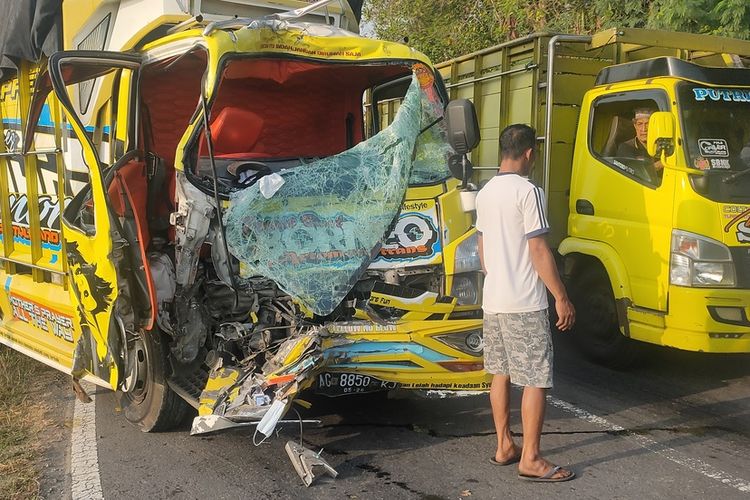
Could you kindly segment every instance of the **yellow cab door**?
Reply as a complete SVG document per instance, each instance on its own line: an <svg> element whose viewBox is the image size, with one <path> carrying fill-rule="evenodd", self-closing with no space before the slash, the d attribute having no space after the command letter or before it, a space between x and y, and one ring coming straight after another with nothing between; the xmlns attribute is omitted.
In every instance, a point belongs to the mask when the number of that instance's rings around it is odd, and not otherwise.
<svg viewBox="0 0 750 500"><path fill-rule="evenodd" d="M670 99L665 91L657 88L645 90L641 85L639 90L612 92L596 96L588 104L591 114L586 127L579 127L578 143L589 147L577 147L574 176L571 191L571 207L575 212L571 218L571 235L604 243L613 250L627 273L632 303L636 307L657 311L667 311L667 302L670 241L675 175L647 156L643 143L650 113L670 110ZM586 137L581 136L585 129Z"/></svg>
<svg viewBox="0 0 750 500"><path fill-rule="evenodd" d="M69 196L61 217L67 259L71 298L77 308L80 324L80 335L75 346L72 372L75 378L90 372L116 389L122 382L126 361L126 338L122 322L113 312L120 297L116 264L122 258L123 248L122 232L107 196L107 176L118 163L129 160L132 155L124 154L115 161L116 155L126 147L117 139L108 142L113 148L101 148L101 135L122 136L123 132L114 129L130 128L125 117L135 113L128 103L137 99L121 99L121 95L130 96L136 93L134 84L141 57L128 54L94 51L69 51L57 53L50 57L48 69L52 87L65 113L68 131L80 146L80 151L72 151L66 170L72 178L65 184ZM108 130L101 126L102 113L108 107L121 107ZM77 175L80 182L75 187L73 178Z"/></svg>

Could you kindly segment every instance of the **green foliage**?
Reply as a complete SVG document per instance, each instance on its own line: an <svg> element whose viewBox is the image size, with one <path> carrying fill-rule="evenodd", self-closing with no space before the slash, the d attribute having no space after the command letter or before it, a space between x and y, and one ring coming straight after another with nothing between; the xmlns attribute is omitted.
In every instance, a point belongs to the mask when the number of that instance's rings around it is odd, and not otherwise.
<svg viewBox="0 0 750 500"><path fill-rule="evenodd" d="M746 0L630 0L615 2L611 0L366 0L364 10L364 19L374 24L375 32L379 38L397 41L408 39L409 44L425 53L434 61L445 60L537 31L572 33L590 33L613 27L650 28L710 34L750 39L750 2Z"/></svg>

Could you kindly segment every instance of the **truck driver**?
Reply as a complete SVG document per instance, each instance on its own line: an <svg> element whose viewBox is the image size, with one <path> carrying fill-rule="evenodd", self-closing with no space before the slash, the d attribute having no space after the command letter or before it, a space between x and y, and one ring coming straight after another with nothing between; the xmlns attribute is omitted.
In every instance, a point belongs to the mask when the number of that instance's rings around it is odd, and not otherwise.
<svg viewBox="0 0 750 500"><path fill-rule="evenodd" d="M655 110L647 107L639 107L634 110L634 114L633 123L635 131L635 137L620 144L617 149L616 155L619 157L649 160L654 161L654 167L660 175L662 172L663 166L660 161L655 161L648 153L646 145L647 141L649 120L651 115Z"/></svg>

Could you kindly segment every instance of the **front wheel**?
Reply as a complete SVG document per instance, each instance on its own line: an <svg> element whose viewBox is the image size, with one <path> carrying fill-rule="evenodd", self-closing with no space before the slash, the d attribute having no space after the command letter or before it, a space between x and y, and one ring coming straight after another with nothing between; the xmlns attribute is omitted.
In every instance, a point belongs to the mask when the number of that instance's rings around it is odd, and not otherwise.
<svg viewBox="0 0 750 500"><path fill-rule="evenodd" d="M580 349L588 358L597 363L615 369L624 369L630 367L637 359L637 344L621 333L618 317L616 304L608 276L604 270L598 267L589 267L583 271L577 280L573 289L573 300L576 311L576 322L573 338Z"/></svg>
<svg viewBox="0 0 750 500"><path fill-rule="evenodd" d="M166 351L161 334L158 330L148 332L138 332L128 343L127 371L124 392L122 392L120 402L125 418L145 432L155 432L169 430L183 421L189 408L188 404L175 393L167 384L165 369L167 365Z"/></svg>

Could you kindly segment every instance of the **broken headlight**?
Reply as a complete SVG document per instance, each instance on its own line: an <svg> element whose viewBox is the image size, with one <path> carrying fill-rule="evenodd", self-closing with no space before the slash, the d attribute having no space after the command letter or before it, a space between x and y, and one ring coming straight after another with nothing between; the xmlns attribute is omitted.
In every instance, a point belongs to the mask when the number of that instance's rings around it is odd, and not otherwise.
<svg viewBox="0 0 750 500"><path fill-rule="evenodd" d="M479 286L478 273L467 273L459 275L454 275L450 295L456 298L458 305L474 305L478 304L480 296L480 290Z"/></svg>

